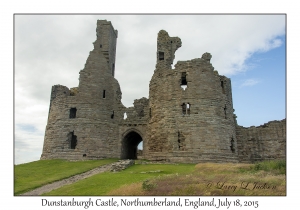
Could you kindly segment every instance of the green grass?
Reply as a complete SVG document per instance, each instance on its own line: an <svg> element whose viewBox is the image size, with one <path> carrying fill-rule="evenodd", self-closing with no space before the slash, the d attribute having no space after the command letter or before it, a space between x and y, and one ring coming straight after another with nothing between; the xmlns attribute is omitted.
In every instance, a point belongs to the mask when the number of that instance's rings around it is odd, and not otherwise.
<svg viewBox="0 0 300 210"><path fill-rule="evenodd" d="M187 174L192 172L195 168L195 164L149 164L141 165L137 164L127 169L117 173L109 172L98 174L83 180L81 180L73 184L64 186L58 189L45 194L43 195L70 195L74 196L79 195L85 196L87 195L91 196L102 195L107 195L111 191L119 188L122 186L145 181L152 178L166 175L177 174Z"/></svg>
<svg viewBox="0 0 300 210"><path fill-rule="evenodd" d="M199 195L214 196L219 195L224 196L234 195L232 196L243 195L247 196L256 195L269 195L273 196L286 195L286 162L281 160L277 161L266 161L253 164L231 163L225 163L221 164L215 163L183 164L154 164L144 161L137 160L136 164L120 172L107 172L98 174L70 185L64 186L43 195L50 195L61 196L59 195L74 196L78 195L82 196L117 195L128 196L132 195L139 196L178 196L187 195L194 196ZM84 161L72 162L61 160L44 160L15 166L15 195L40 186L78 174L98 166L115 161L111 160ZM273 187L269 189L253 189L257 182L260 185L267 185ZM247 189L242 189L242 183L250 183ZM237 186L235 191L229 189L226 186ZM226 183L224 187L220 187L219 183Z"/></svg>
<svg viewBox="0 0 300 210"><path fill-rule="evenodd" d="M252 169L252 170L257 171L261 170L268 171L276 171L280 174L286 174L286 161L284 160L272 160L270 161L265 161L256 163Z"/></svg>
<svg viewBox="0 0 300 210"><path fill-rule="evenodd" d="M29 163L17 165L14 166L14 190L15 196L31 190L50 183L78 174L82 173L102 165L108 164L117 161L116 159L106 159L104 160L96 160L78 161L56 160L41 160Z"/></svg>
<svg viewBox="0 0 300 210"><path fill-rule="evenodd" d="M252 195L261 196L269 195L271 196L286 195L286 178L285 174L280 174L277 169L282 167L285 164L280 163L281 166L271 163L272 167L269 167L255 171L255 164L229 163L200 163L195 166L193 171L185 174L171 174L167 176L154 177L135 183L122 186L107 193L109 195L113 195L128 196L132 195L139 196L242 196L254 196ZM266 163L260 163L264 165Z"/></svg>

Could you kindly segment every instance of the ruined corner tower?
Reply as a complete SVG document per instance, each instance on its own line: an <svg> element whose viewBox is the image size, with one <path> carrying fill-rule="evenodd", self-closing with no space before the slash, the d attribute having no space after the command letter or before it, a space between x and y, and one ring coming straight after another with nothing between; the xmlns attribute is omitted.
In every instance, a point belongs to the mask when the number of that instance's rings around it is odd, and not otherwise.
<svg viewBox="0 0 300 210"><path fill-rule="evenodd" d="M204 53L201 58L185 61L180 61L175 65L175 69L170 68L175 56L175 52L181 45L181 40L177 37L170 37L166 31L162 30L158 33L157 46L157 65L149 85L149 107L151 114L147 129L147 144L144 149L145 157L149 159L158 160L167 160L179 162L193 162L206 161L225 162L223 161L237 162L237 152L235 126L235 120L233 112L231 85L230 79L219 75L210 62L212 56L208 53Z"/></svg>
<svg viewBox="0 0 300 210"><path fill-rule="evenodd" d="M41 159L59 158L70 159L79 159L83 157L94 158L119 157L118 132L118 125L120 120L123 119L123 111L124 107L121 102L122 94L118 82L114 77L115 71L116 47L118 32L113 27L110 21L102 20L98 20L96 31L97 38L94 43L94 48L89 55L83 70L80 71L79 86L71 89L61 85L54 85L52 88L48 121L46 128L43 150Z"/></svg>

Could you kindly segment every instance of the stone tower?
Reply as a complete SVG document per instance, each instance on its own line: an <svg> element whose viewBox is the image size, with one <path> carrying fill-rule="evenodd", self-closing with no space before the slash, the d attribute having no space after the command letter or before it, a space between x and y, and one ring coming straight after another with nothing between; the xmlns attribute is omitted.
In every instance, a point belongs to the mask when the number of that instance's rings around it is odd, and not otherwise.
<svg viewBox="0 0 300 210"><path fill-rule="evenodd" d="M195 59L188 61L180 61L175 65L175 69L170 68L173 61L175 52L181 45L181 40L177 37L170 37L166 31L163 30L158 33L157 48L157 65L149 85L149 107L150 117L147 129L147 143L144 149L145 157L149 159L158 160L168 160L180 162L218 161L222 162L226 161L237 162L237 157L236 136L232 102L231 85L230 79L220 75L214 69L210 62L212 56L208 53L204 53L201 58Z"/></svg>
<svg viewBox="0 0 300 210"><path fill-rule="evenodd" d="M121 102L121 92L118 81L114 78L116 54L117 32L109 21L103 20L97 20L97 38L94 43L94 48L90 53L86 62L84 69L80 71L79 86L71 89L61 85L54 85L52 88L50 106L47 126L46 128L42 159L57 158L76 159L88 156L90 158L119 157L118 134L119 129L118 125L120 120L123 119L123 111L121 111L124 107Z"/></svg>

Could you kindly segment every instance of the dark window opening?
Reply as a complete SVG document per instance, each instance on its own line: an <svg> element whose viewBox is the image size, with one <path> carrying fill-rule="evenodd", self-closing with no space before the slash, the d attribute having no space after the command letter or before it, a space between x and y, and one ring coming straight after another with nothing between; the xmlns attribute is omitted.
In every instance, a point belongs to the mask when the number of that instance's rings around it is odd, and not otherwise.
<svg viewBox="0 0 300 210"><path fill-rule="evenodd" d="M226 111L227 109L225 104L224 111L225 119L227 119L227 113Z"/></svg>
<svg viewBox="0 0 300 210"><path fill-rule="evenodd" d="M76 118L76 113L77 109L75 108L71 108L70 111L69 118Z"/></svg>
<svg viewBox="0 0 300 210"><path fill-rule="evenodd" d="M84 154L83 153L83 157L86 157L88 155Z"/></svg>
<svg viewBox="0 0 300 210"><path fill-rule="evenodd" d="M106 98L106 90L103 90L103 98Z"/></svg>
<svg viewBox="0 0 300 210"><path fill-rule="evenodd" d="M182 115L185 115L186 113L186 104L184 103L180 106L182 106Z"/></svg>
<svg viewBox="0 0 300 210"><path fill-rule="evenodd" d="M187 85L186 74L186 72L182 72L181 79L181 87L183 85Z"/></svg>
<svg viewBox="0 0 300 210"><path fill-rule="evenodd" d="M221 81L222 93L225 94L224 83L225 82Z"/></svg>
<svg viewBox="0 0 300 210"><path fill-rule="evenodd" d="M102 44L100 44L100 48L102 48Z"/></svg>
<svg viewBox="0 0 300 210"><path fill-rule="evenodd" d="M138 116L141 117L139 118L144 117L144 110L140 110L138 114Z"/></svg>
<svg viewBox="0 0 300 210"><path fill-rule="evenodd" d="M68 137L70 144L70 149L75 149L77 145L77 137L78 136L74 135L74 131L72 132L70 132L68 136Z"/></svg>
<svg viewBox="0 0 300 210"><path fill-rule="evenodd" d="M234 141L232 137L231 139L231 146L230 147L232 152L234 153L235 152Z"/></svg>
<svg viewBox="0 0 300 210"><path fill-rule="evenodd" d="M181 106L182 106L182 115L190 115L191 105L190 103L185 104L184 102Z"/></svg>
<svg viewBox="0 0 300 210"><path fill-rule="evenodd" d="M111 119L115 118L114 117L114 110L113 113L111 115Z"/></svg>
<svg viewBox="0 0 300 210"><path fill-rule="evenodd" d="M173 43L172 40L171 43Z"/></svg>
<svg viewBox="0 0 300 210"><path fill-rule="evenodd" d="M149 113L150 119L152 117L151 108L149 109Z"/></svg>
<svg viewBox="0 0 300 210"><path fill-rule="evenodd" d="M159 60L164 60L164 52L159 52Z"/></svg>

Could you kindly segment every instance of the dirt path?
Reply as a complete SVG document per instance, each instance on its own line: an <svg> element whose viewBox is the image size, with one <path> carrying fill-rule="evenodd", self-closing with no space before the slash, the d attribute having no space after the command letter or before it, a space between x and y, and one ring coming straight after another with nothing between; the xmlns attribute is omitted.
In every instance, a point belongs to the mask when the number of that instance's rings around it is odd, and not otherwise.
<svg viewBox="0 0 300 210"><path fill-rule="evenodd" d="M62 186L71 184L83 179L87 178L96 174L104 172L110 170L111 167L113 163L105 165L104 165L91 170L65 179L51 183L35 189L20 195L25 196L36 196L41 195L44 193L46 193L58 188L62 187Z"/></svg>

